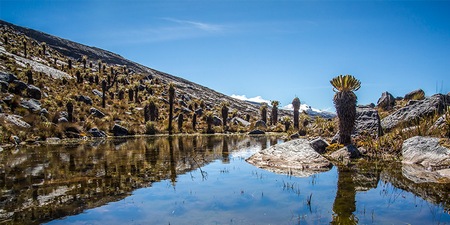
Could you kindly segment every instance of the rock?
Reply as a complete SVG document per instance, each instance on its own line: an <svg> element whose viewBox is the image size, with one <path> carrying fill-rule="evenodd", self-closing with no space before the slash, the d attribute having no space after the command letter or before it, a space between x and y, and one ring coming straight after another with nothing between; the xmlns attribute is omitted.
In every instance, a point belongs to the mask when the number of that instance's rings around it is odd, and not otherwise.
<svg viewBox="0 0 450 225"><path fill-rule="evenodd" d="M34 99L40 100L42 98L42 94L41 90L37 87L33 85L28 85L27 90L26 88L27 92L27 96Z"/></svg>
<svg viewBox="0 0 450 225"><path fill-rule="evenodd" d="M240 125L247 127L251 125L251 123L241 118L237 117L233 117L230 121L231 124Z"/></svg>
<svg viewBox="0 0 450 225"><path fill-rule="evenodd" d="M435 113L441 114L444 112L445 106L450 104L450 99L445 95L437 94L423 100L414 101L410 101L410 104L400 109L381 120L381 125L384 129L389 130L403 123L408 123L416 120L422 117L426 117Z"/></svg>
<svg viewBox="0 0 450 225"><path fill-rule="evenodd" d="M386 91L387 92L383 92L381 97L378 99L377 103L377 107L380 108L385 109L383 110L388 110L393 108L395 104L395 97L394 99L393 95Z"/></svg>
<svg viewBox="0 0 450 225"><path fill-rule="evenodd" d="M356 147L352 145L348 145L330 154L329 157L337 161L339 161L344 163L348 163L350 160L351 159L355 159L361 157L361 153Z"/></svg>
<svg viewBox="0 0 450 225"><path fill-rule="evenodd" d="M22 100L20 104L23 108L25 108L34 112L39 112L41 109L41 105L40 101L39 101L35 99L31 99L27 100Z"/></svg>
<svg viewBox="0 0 450 225"><path fill-rule="evenodd" d="M299 132L295 133L291 135L290 134L290 139L296 139L300 138L300 134L298 133Z"/></svg>
<svg viewBox="0 0 450 225"><path fill-rule="evenodd" d="M103 92L100 91L96 89L92 90L92 92L93 94L98 96L101 97L103 96Z"/></svg>
<svg viewBox="0 0 450 225"><path fill-rule="evenodd" d="M65 117L60 117L57 122L60 123L68 123L68 119Z"/></svg>
<svg viewBox="0 0 450 225"><path fill-rule="evenodd" d="M333 164L314 150L306 139L297 139L280 144L274 145L269 148L261 150L246 160L248 162L260 168L281 174L285 174L302 177L306 177L318 173L330 170Z"/></svg>
<svg viewBox="0 0 450 225"><path fill-rule="evenodd" d="M11 83L16 80L18 80L18 79L15 75L10 73L6 73L2 71L0 71L0 80L5 82L7 83Z"/></svg>
<svg viewBox="0 0 450 225"><path fill-rule="evenodd" d="M422 89L419 89L415 90L409 93L404 96L404 100L411 100L416 96L422 96L424 97L425 95L424 91ZM414 99L417 100L423 100L421 99Z"/></svg>
<svg viewBox="0 0 450 225"><path fill-rule="evenodd" d="M260 120L258 120L257 122L256 120L255 127L256 129L261 128L265 129L266 127L267 129L266 123L264 121Z"/></svg>
<svg viewBox="0 0 450 225"><path fill-rule="evenodd" d="M446 123L447 118L447 114L444 114L438 118L430 129L430 130L443 128L443 127Z"/></svg>
<svg viewBox="0 0 450 225"><path fill-rule="evenodd" d="M96 128L92 128L87 132L91 134L91 136L95 137L99 137L102 138L107 137L106 133L103 131L102 131L95 127Z"/></svg>
<svg viewBox="0 0 450 225"><path fill-rule="evenodd" d="M105 117L105 114L99 110L95 108L91 107L93 108L90 108L90 113L96 117L101 118Z"/></svg>
<svg viewBox="0 0 450 225"><path fill-rule="evenodd" d="M402 163L411 164L418 164L429 170L433 170L445 168L450 168L450 149L444 147L439 144L439 138L425 137L419 136L415 136L404 141L402 147L402 152L403 158Z"/></svg>
<svg viewBox="0 0 450 225"><path fill-rule="evenodd" d="M116 136L124 136L129 135L128 129L117 124L115 124L112 129L113 135Z"/></svg>
<svg viewBox="0 0 450 225"><path fill-rule="evenodd" d="M25 90L29 87L28 86L25 82L19 80L15 80L14 79L13 84L10 88L12 89L10 91L16 94L20 94Z"/></svg>
<svg viewBox="0 0 450 225"><path fill-rule="evenodd" d="M6 93L8 90L8 88L9 84L7 82L0 80L0 84L1 92L2 92Z"/></svg>
<svg viewBox="0 0 450 225"><path fill-rule="evenodd" d="M47 138L46 141L48 144L56 144L60 143L61 139L60 141L60 138L56 137L49 137L51 138Z"/></svg>
<svg viewBox="0 0 450 225"><path fill-rule="evenodd" d="M250 135L256 135L265 134L265 132L261 130L255 129L257 130L253 130L248 133Z"/></svg>
<svg viewBox="0 0 450 225"><path fill-rule="evenodd" d="M329 145L329 143L320 137L311 141L310 144L313 149L320 154L322 154L326 152L326 147L330 146Z"/></svg>
<svg viewBox="0 0 450 225"><path fill-rule="evenodd" d="M0 118L2 118L7 122L14 124L16 126L23 128L30 128L31 126L31 125L22 120L22 117L18 115L10 115L0 114Z"/></svg>
<svg viewBox="0 0 450 225"><path fill-rule="evenodd" d="M40 115L47 116L49 114L47 109L46 108L42 108L40 111Z"/></svg>
<svg viewBox="0 0 450 225"><path fill-rule="evenodd" d="M222 119L221 119L217 116L213 116L213 122L214 126L218 126L222 125Z"/></svg>
<svg viewBox="0 0 450 225"><path fill-rule="evenodd" d="M75 99L78 101L84 102L85 104L92 105L93 103L92 99L91 98L87 96L80 95Z"/></svg>
<svg viewBox="0 0 450 225"><path fill-rule="evenodd" d="M368 134L372 136L378 137L382 135L382 130L380 120L380 118L377 110L372 108L365 108L357 107L356 110L356 114L355 127L353 132L352 135L356 135L356 136L364 134Z"/></svg>

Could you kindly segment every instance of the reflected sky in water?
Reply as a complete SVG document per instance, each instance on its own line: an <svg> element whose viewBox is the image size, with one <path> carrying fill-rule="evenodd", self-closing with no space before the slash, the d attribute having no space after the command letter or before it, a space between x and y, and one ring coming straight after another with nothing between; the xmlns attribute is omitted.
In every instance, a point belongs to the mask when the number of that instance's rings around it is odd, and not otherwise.
<svg viewBox="0 0 450 225"><path fill-rule="evenodd" d="M381 166L377 170L372 167L360 169L343 169L334 167L329 171L305 178L299 178L281 174L276 174L256 168L244 161L254 152L276 142L270 142L264 139L237 149L229 149L228 157L217 159L199 169L177 175L175 183L170 179L154 183L149 187L138 189L125 199L96 208L87 210L81 214L52 221L47 224L331 224L450 224L450 217L443 206L431 203L411 193L398 188L379 177L389 176L389 172L382 172L396 169L392 168L385 170Z"/></svg>

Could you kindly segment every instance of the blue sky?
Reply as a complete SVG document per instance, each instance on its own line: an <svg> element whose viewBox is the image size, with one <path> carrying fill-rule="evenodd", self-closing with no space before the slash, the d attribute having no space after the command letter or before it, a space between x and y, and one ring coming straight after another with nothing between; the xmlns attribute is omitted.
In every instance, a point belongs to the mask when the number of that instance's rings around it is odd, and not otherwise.
<svg viewBox="0 0 450 225"><path fill-rule="evenodd" d="M316 108L334 110L332 99L334 94L328 80L340 74L351 74L361 80L362 86L356 93L360 104L376 103L382 92L389 91L395 96L401 96L417 88L422 88L428 96L439 92L448 93L450 89L450 1L272 1L268 0L256 1L212 0L118 1L95 0L83 1L0 0L0 19L88 45L106 49L149 67L187 79L228 95L244 95L249 98L259 96L267 100L279 100L282 106L289 104L296 95L303 102Z"/></svg>

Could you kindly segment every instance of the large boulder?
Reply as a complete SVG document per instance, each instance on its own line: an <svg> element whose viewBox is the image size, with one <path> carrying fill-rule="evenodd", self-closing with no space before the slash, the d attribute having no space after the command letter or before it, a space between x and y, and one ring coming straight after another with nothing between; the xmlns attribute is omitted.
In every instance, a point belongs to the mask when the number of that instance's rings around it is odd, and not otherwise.
<svg viewBox="0 0 450 225"><path fill-rule="evenodd" d="M27 96L34 99L40 100L42 98L42 94L41 90L37 87L33 85L28 85L27 90L26 88L27 94Z"/></svg>
<svg viewBox="0 0 450 225"><path fill-rule="evenodd" d="M356 109L356 116L355 125L353 133L353 135L359 136L357 135L367 134L378 137L382 135L382 129L381 127L379 114L377 110L372 108L358 107Z"/></svg>
<svg viewBox="0 0 450 225"><path fill-rule="evenodd" d="M18 115L10 115L0 114L0 118L4 119L5 122L8 122L15 125L16 126L22 128L29 128L32 126L26 122L21 119L24 118Z"/></svg>
<svg viewBox="0 0 450 225"><path fill-rule="evenodd" d="M404 100L422 100L424 98L425 94L425 93L422 89L419 89L415 90L409 93L404 96ZM419 99L414 99L417 98L420 97Z"/></svg>
<svg viewBox="0 0 450 225"><path fill-rule="evenodd" d="M19 95L23 93L22 92L28 88L28 86L25 82L18 80L14 80L12 83L11 87L10 85L10 90L12 93L19 94Z"/></svg>
<svg viewBox="0 0 450 225"><path fill-rule="evenodd" d="M450 104L450 99L448 96L440 94L436 94L428 98L421 100L410 100L406 106L398 110L381 120L381 125L384 129L389 130L403 123L408 123L416 120L422 117L433 115L435 113L441 114L444 112L445 106Z"/></svg>
<svg viewBox="0 0 450 225"><path fill-rule="evenodd" d="M15 74L8 73L1 71L0 72L0 80L5 82L10 83L16 80L18 80L17 76L13 75Z"/></svg>
<svg viewBox="0 0 450 225"><path fill-rule="evenodd" d="M332 166L331 162L322 156L312 148L308 140L304 139L298 139L275 145L256 153L246 161L260 168L268 170L276 173L294 175L292 176L306 177L311 175L329 170Z"/></svg>
<svg viewBox="0 0 450 225"><path fill-rule="evenodd" d="M101 97L103 96L103 92L100 91L96 89L92 90L92 92L93 94L98 96Z"/></svg>
<svg viewBox="0 0 450 225"><path fill-rule="evenodd" d="M433 170L437 168L450 168L450 149L446 148L439 144L439 138L416 136L404 141L402 147L403 163L414 164L419 164L428 169Z"/></svg>
<svg viewBox="0 0 450 225"><path fill-rule="evenodd" d="M409 179L417 183L424 182L444 182L442 181L450 182L450 149L446 148L439 144L439 138L416 136L403 141L402 152L403 158L402 163L416 165L414 166L405 166L404 171L408 176Z"/></svg>
<svg viewBox="0 0 450 225"><path fill-rule="evenodd" d="M115 124L112 129L112 131L115 137L116 136L124 136L129 135L129 130L124 127L117 124Z"/></svg>
<svg viewBox="0 0 450 225"><path fill-rule="evenodd" d="M395 99L393 95L386 91L387 92L383 92L381 97L378 99L377 106L379 108L386 110L392 109L393 106L394 108L395 103Z"/></svg>
<svg viewBox="0 0 450 225"><path fill-rule="evenodd" d="M241 118L237 117L233 117L230 121L231 124L240 125L247 127L251 125L250 122L247 121Z"/></svg>
<svg viewBox="0 0 450 225"><path fill-rule="evenodd" d="M20 104L20 106L24 107L25 108L34 112L39 112L41 109L41 105L40 101L39 101L35 99L30 99L28 100L22 100Z"/></svg>

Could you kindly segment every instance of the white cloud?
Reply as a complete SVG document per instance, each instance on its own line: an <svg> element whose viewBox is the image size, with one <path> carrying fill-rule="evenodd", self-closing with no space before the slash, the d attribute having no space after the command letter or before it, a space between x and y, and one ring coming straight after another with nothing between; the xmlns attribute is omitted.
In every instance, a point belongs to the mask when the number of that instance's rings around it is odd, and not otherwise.
<svg viewBox="0 0 450 225"><path fill-rule="evenodd" d="M221 31L223 30L223 26L220 25L207 23L195 21L186 20L182 20L171 18L162 18L165 20L177 23L178 24L189 27L199 29L205 31L213 32L217 31Z"/></svg>
<svg viewBox="0 0 450 225"><path fill-rule="evenodd" d="M250 98L246 97L246 95L238 95L232 94L230 97L241 100L246 101L248 101L260 103L264 102L270 104L270 101L268 100L263 99L261 96L252 97Z"/></svg>

